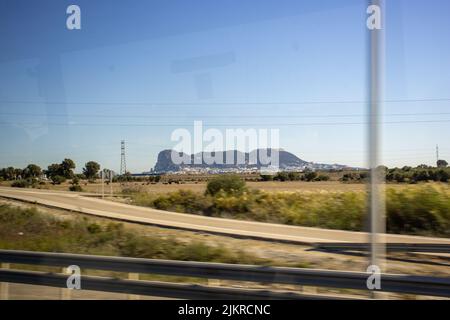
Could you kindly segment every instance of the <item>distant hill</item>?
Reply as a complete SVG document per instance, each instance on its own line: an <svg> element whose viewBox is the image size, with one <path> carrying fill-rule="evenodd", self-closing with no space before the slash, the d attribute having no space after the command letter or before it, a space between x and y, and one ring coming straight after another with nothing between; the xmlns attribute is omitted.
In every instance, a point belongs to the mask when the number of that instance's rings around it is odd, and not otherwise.
<svg viewBox="0 0 450 320"><path fill-rule="evenodd" d="M273 149L260 149L247 153L243 153L236 150L217 152L213 155L217 158L223 159L222 163L225 163L226 156L227 152L234 152L234 164L216 164L218 163L209 164L204 161L208 159L209 153L200 153L189 155L182 153L178 154L191 159L190 164L175 164L172 160L172 150L163 150L158 155L157 163L154 168L154 172L160 173L190 171L235 171L237 172L252 169L260 169L266 167L260 161L259 155L263 152L269 156L273 153ZM331 165L325 164L318 164L306 161L299 158L295 155L289 152L283 150L279 150L279 168L286 171L303 170L307 168L314 169L340 169L347 168L347 166L335 164ZM237 164L237 158L243 157L245 164ZM257 163L250 163L249 159L257 159ZM198 164L194 164L194 159L197 159Z"/></svg>

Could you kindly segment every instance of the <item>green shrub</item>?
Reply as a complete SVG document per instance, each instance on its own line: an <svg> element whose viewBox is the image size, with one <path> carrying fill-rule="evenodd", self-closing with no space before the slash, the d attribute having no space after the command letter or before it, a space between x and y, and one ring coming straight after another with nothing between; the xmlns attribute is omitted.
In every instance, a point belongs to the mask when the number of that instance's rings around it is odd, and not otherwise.
<svg viewBox="0 0 450 320"><path fill-rule="evenodd" d="M365 192L318 192L312 193L268 192L253 190L231 194L222 190L212 195L180 190L169 194L155 196L135 194L133 198L136 204L172 211L275 223L356 231L363 231L367 214L367 196ZM450 237L450 188L444 184L440 185L427 184L400 188L388 188L386 196L387 213L387 231L391 233L412 234L441 236Z"/></svg>
<svg viewBox="0 0 450 320"><path fill-rule="evenodd" d="M154 207L158 209L196 214L207 214L212 204L212 201L210 197L206 197L198 193L187 190L180 190L175 192L167 194L168 195L159 196L153 199L145 198L147 199L137 198L137 204L141 203L144 201L150 202L152 207Z"/></svg>
<svg viewBox="0 0 450 320"><path fill-rule="evenodd" d="M24 179L20 179L22 180L16 180L10 185L13 187L22 188L26 188L30 186L32 184L28 183L30 182Z"/></svg>
<svg viewBox="0 0 450 320"><path fill-rule="evenodd" d="M307 181L312 181L316 179L318 175L316 172L308 172L304 174L304 179Z"/></svg>
<svg viewBox="0 0 450 320"><path fill-rule="evenodd" d="M96 220L89 218L62 219L40 212L35 209L24 209L0 204L0 248L5 249L72 253L121 256L157 259L189 260L231 263L267 264L267 260L257 258L251 253L214 246L201 242L189 242L139 234L133 229L127 229L122 223L101 223Z"/></svg>
<svg viewBox="0 0 450 320"><path fill-rule="evenodd" d="M299 181L301 178L300 174L297 172L289 172L288 175L289 180L292 181Z"/></svg>
<svg viewBox="0 0 450 320"><path fill-rule="evenodd" d="M51 177L52 183L56 185L56 184L60 184L65 182L66 180L66 178L62 176L58 175L56 175Z"/></svg>
<svg viewBox="0 0 450 320"><path fill-rule="evenodd" d="M387 189L387 228L390 232L397 233L404 233L430 235L450 236L450 193L442 186L435 186L425 185L418 188L414 188L406 190Z"/></svg>
<svg viewBox="0 0 450 320"><path fill-rule="evenodd" d="M261 180L264 181L272 181L274 180L274 176L272 175L260 175Z"/></svg>
<svg viewBox="0 0 450 320"><path fill-rule="evenodd" d="M289 180L289 174L286 172L279 172L274 178L274 180L280 181L284 182Z"/></svg>
<svg viewBox="0 0 450 320"><path fill-rule="evenodd" d="M82 192L83 190L81 186L77 184L73 184L75 185L71 185L69 188L69 191L78 192Z"/></svg>
<svg viewBox="0 0 450 320"><path fill-rule="evenodd" d="M314 180L317 181L329 181L330 179L331 178L327 175L320 175Z"/></svg>
<svg viewBox="0 0 450 320"><path fill-rule="evenodd" d="M245 181L240 178L239 176L235 175L220 175L210 180L207 184L206 190L206 194L213 196L217 194L222 191L228 194L242 194L245 190Z"/></svg>

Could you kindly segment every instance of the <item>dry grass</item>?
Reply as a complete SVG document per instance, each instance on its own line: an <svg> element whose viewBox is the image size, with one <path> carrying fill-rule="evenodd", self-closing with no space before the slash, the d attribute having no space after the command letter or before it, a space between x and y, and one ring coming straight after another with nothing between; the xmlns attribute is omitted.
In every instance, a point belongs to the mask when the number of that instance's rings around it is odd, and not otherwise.
<svg viewBox="0 0 450 320"><path fill-rule="evenodd" d="M326 191L328 192L365 191L367 185L355 183L343 183L335 181L325 182L314 182L292 181L287 182L269 181L267 182L247 182L247 186L254 189L263 190L269 192L289 191L302 192L315 192ZM113 193L121 193L123 189L130 188L138 188L143 192L154 194L161 194L168 193L180 190L187 190L202 193L206 190L206 182L191 183L167 184L160 183L156 184L149 184L141 182L128 182L126 183L113 183L112 186ZM102 186L100 182L88 183L83 181L80 184L84 192L97 193L102 193ZM53 185L49 183L40 187L44 189L68 191L70 184L66 183L59 185ZM105 193L109 193L112 187L105 184L104 187ZM8 182L3 182L2 185L9 185Z"/></svg>
<svg viewBox="0 0 450 320"><path fill-rule="evenodd" d="M286 182L272 181L265 182L247 182L246 185L252 189L262 190L269 192L336 192L365 192L368 186L363 183L344 183L336 181L320 182L288 181ZM181 190L185 190L202 193L206 190L206 182L191 183L167 184L160 183L154 184L149 184L141 182L127 182L125 183L112 183L112 190L114 194L122 193L123 189L136 188L143 192L151 194L164 194ZM80 184L84 192L95 193L102 193L102 186L100 181L93 183L88 183L83 181ZM39 187L43 189L67 191L71 183L66 183L58 185L47 184ZM415 185L411 184L401 184L393 183L386 185L390 188L403 189L414 189L419 187L425 183ZM105 183L104 188L105 193L110 193L111 187ZM2 182L0 185L9 186L10 182ZM439 183L427 183L427 185L443 185Z"/></svg>
<svg viewBox="0 0 450 320"><path fill-rule="evenodd" d="M123 223L125 230L142 237L155 237L161 239L172 239L185 244L200 242L212 247L222 247L233 252L241 249L260 259L268 260L277 265L304 266L312 268L357 271L363 271L367 266L367 258L363 256L355 256L323 252L311 250L311 247L303 245L287 244L249 239L242 239L191 231L176 230L130 223ZM415 274L441 276L449 276L450 268L444 264L445 260L431 256L422 259L428 263L413 262L413 260L422 261L421 257L411 255L407 258L400 255L397 257L405 260L390 260L387 265L387 271L393 273ZM108 219L92 217L57 209L51 209L35 205L9 200L0 200L0 205L5 204L23 209L36 208L41 212L52 216L58 219L73 221L81 217L86 217L95 224L106 225L112 221ZM391 255L391 259L397 256ZM406 262L410 258L411 262Z"/></svg>

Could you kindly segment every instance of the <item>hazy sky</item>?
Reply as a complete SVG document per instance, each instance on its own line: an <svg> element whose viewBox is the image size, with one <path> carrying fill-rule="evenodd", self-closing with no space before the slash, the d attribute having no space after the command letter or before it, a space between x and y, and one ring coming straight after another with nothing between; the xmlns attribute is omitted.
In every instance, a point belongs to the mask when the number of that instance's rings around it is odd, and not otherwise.
<svg viewBox="0 0 450 320"><path fill-rule="evenodd" d="M128 169L133 172L143 172L154 166L158 152L176 145L170 139L172 131L178 128L192 129L194 120L202 120L206 128L280 128L280 146L307 161L365 166L367 77L366 0L291 0L102 1L98 0L10 1L0 0L0 167L12 165L22 167L29 163L37 163L43 167L67 157L74 159L79 169L89 160L98 161L101 165L118 171L120 164L120 140L126 140ZM440 144L441 158L450 159L450 2L446 0L395 0L387 2L386 83L383 156L385 165L395 166L435 163L435 145ZM69 31L66 27L66 7L71 4L80 5L82 29Z"/></svg>

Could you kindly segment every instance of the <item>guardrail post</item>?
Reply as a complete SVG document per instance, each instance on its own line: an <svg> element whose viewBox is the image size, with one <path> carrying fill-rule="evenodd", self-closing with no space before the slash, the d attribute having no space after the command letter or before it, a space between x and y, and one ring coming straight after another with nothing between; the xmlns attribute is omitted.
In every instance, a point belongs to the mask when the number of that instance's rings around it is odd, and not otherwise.
<svg viewBox="0 0 450 320"><path fill-rule="evenodd" d="M128 273L128 279L131 280L139 280L139 274L137 273ZM140 295L130 294L127 295L128 299L129 300L140 300Z"/></svg>
<svg viewBox="0 0 450 320"><path fill-rule="evenodd" d="M61 288L60 291L60 299L63 300L71 300L71 289L65 288ZM67 270L66 268L62 268L62 272L63 274L67 274Z"/></svg>
<svg viewBox="0 0 450 320"><path fill-rule="evenodd" d="M0 300L9 300L9 283L5 282L0 282ZM1 269L8 269L10 268L10 264L8 263L1 263L0 266Z"/></svg>

